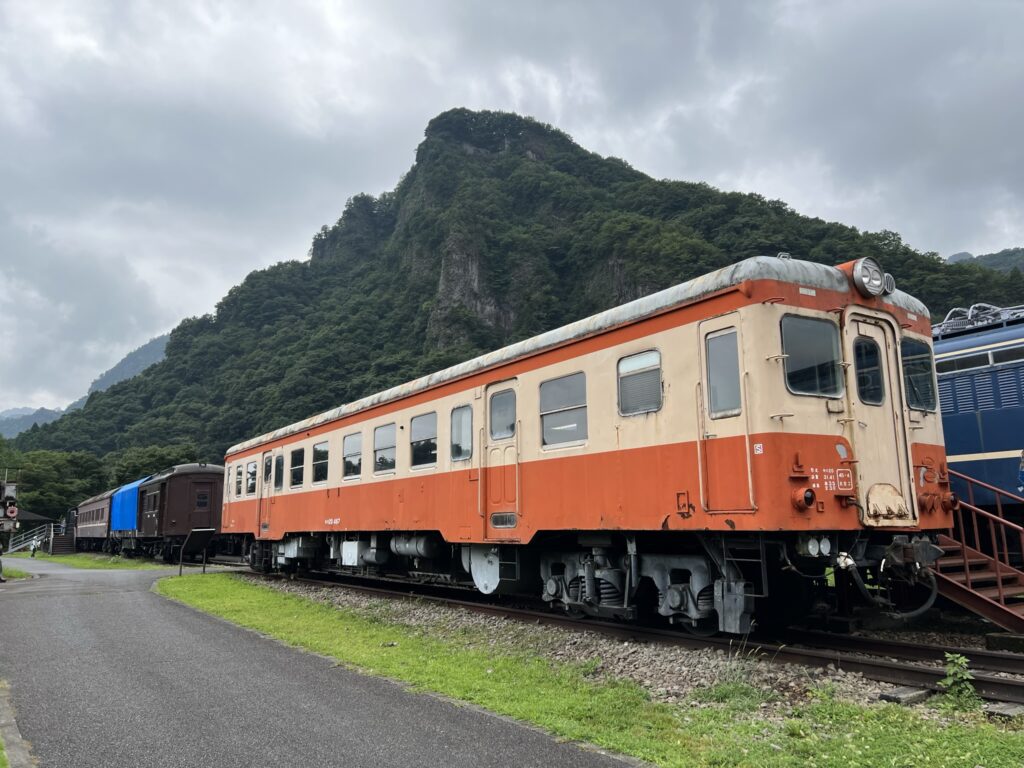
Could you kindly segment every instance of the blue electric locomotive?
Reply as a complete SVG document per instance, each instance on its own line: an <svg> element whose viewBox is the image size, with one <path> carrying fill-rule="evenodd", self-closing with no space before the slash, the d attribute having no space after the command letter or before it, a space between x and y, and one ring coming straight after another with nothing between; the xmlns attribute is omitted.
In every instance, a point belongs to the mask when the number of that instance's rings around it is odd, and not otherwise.
<svg viewBox="0 0 1024 768"><path fill-rule="evenodd" d="M968 309L954 309L933 330L937 377L947 454L950 468L1019 497L1024 495L1020 489L1024 484L1024 377L1024 306L1005 309L978 303ZM986 506L994 503L994 494L975 487L972 491L976 504ZM954 485L954 491L965 492Z"/></svg>

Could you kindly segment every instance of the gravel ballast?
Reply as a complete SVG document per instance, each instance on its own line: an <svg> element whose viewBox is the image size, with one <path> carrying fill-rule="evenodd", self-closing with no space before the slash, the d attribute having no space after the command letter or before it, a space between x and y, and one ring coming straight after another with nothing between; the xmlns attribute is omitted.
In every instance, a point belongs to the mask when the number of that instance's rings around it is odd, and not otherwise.
<svg viewBox="0 0 1024 768"><path fill-rule="evenodd" d="M745 684L762 692L764 716L787 717L790 706L806 701L813 691L825 689L838 699L860 703L877 701L881 693L896 687L835 668L812 669L794 665L775 664L745 649L740 641L730 652L711 649L691 650L669 645L621 640L592 631L521 622L413 598L404 599L380 598L339 585L320 585L297 581L269 580L248 574L241 576L281 592L296 595L375 619L430 633L435 638L470 648L492 648L496 653L533 654L554 662L583 665L596 678L626 678L644 687L656 700L705 706L704 694L723 684Z"/></svg>

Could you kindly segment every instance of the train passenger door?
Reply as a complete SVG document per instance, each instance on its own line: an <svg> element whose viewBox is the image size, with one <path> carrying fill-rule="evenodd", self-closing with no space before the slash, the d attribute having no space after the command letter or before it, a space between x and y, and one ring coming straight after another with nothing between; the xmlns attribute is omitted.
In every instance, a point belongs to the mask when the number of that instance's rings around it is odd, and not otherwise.
<svg viewBox="0 0 1024 768"><path fill-rule="evenodd" d="M510 538L511 529L517 526L520 509L519 500L519 457L520 423L517 412L518 404L518 381L514 379L488 386L486 393L485 423L483 431L482 504L485 538Z"/></svg>
<svg viewBox="0 0 1024 768"><path fill-rule="evenodd" d="M734 312L699 323L699 358L701 370L701 392L698 398L700 483L703 507L708 513L750 511L754 510L749 454L749 430L742 353L743 348L739 314Z"/></svg>
<svg viewBox="0 0 1024 768"><path fill-rule="evenodd" d="M260 468L260 484L258 502L258 527L257 538L261 537L269 530L271 519L271 514L274 497L273 493L275 483L273 475L274 463L274 453L269 451L262 454Z"/></svg>
<svg viewBox="0 0 1024 768"><path fill-rule="evenodd" d="M189 503L190 507L189 524L190 529L214 527L211 518L213 483L209 481L191 482Z"/></svg>
<svg viewBox="0 0 1024 768"><path fill-rule="evenodd" d="M853 447L856 461L853 465L862 499L862 525L904 525L916 523L917 519L906 434L903 428L904 415L897 328L889 321L852 308L847 313L844 324L844 353L852 375L848 377L847 397L850 410L846 433Z"/></svg>

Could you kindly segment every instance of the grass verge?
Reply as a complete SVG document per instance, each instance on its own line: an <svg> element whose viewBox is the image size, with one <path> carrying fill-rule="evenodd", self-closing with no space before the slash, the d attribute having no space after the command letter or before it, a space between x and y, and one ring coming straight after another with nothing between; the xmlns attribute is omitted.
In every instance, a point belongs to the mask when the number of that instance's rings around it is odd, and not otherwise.
<svg viewBox="0 0 1024 768"><path fill-rule="evenodd" d="M50 555L38 551L34 559L50 561L81 569L117 569L146 570L166 568L167 566L146 561L127 558L100 553L80 553L61 555ZM28 552L17 552L6 557L27 559L31 557Z"/></svg>
<svg viewBox="0 0 1024 768"><path fill-rule="evenodd" d="M715 686L682 707L652 701L644 689L629 681L595 680L586 664L553 664L530 653L529 649L513 652L486 651L439 640L413 628L370 618L221 574L167 578L157 584L158 593L295 646L337 659L344 666L408 683L415 690L434 692L534 724L559 737L584 741L663 766L875 766L938 767L971 765L1020 767L1024 748L1024 731L997 728L979 716L950 724L931 722L913 711L893 705L858 706L834 701L827 688L795 710L792 719L766 720L759 712L765 694L734 683Z"/></svg>
<svg viewBox="0 0 1024 768"><path fill-rule="evenodd" d="M10 567L5 567L2 575L6 578L12 580L29 578L30 574L24 571Z"/></svg>

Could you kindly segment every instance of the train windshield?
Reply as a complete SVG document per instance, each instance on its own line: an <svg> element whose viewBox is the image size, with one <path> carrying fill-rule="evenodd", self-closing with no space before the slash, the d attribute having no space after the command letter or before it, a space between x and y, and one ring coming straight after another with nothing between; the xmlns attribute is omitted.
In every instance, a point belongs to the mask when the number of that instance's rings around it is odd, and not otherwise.
<svg viewBox="0 0 1024 768"><path fill-rule="evenodd" d="M794 394L834 397L841 395L843 390L843 378L841 372L841 358L838 326L830 321L788 314L782 320L782 336L787 386Z"/></svg>
<svg viewBox="0 0 1024 768"><path fill-rule="evenodd" d="M912 409L933 411L936 407L936 395L934 384L932 352L928 344L905 336L901 343L901 353L904 382L908 404Z"/></svg>

